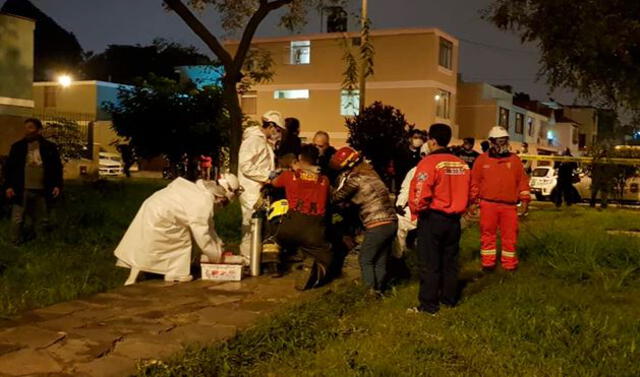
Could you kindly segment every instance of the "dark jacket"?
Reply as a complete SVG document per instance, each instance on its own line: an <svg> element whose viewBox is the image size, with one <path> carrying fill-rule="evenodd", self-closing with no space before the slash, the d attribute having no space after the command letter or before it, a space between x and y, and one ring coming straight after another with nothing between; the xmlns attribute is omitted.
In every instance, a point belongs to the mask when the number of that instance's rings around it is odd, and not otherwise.
<svg viewBox="0 0 640 377"><path fill-rule="evenodd" d="M281 143L276 153L279 158L288 154L293 154L297 158L300 153L302 144L299 136L290 134L286 134Z"/></svg>
<svg viewBox="0 0 640 377"><path fill-rule="evenodd" d="M329 167L329 163L331 159L336 152L336 149L332 146L328 146L324 153L325 154L320 155L318 159L318 165L320 166L322 174L327 175L333 183L333 179L335 179L335 172Z"/></svg>
<svg viewBox="0 0 640 377"><path fill-rule="evenodd" d="M396 155L394 159L395 177L396 177L397 185L399 186L406 176L407 173L416 166L421 161L422 157L420 149L413 150L408 145L403 145L396 149Z"/></svg>
<svg viewBox="0 0 640 377"><path fill-rule="evenodd" d="M331 200L335 203L349 201L360 207L360 217L365 227L373 223L397 221L396 211L388 190L378 175L371 166L364 162L350 170L342 173L337 180L337 187L332 193Z"/></svg>
<svg viewBox="0 0 640 377"><path fill-rule="evenodd" d="M14 190L16 194L14 198L14 202L21 202L23 197L25 181L25 171L26 159L28 151L28 142L25 138L12 145L7 162L7 178L6 187ZM40 136L37 140L40 146L40 152L43 164L44 174L44 188L48 199L52 199L52 192L55 187L62 188L63 184L63 168L56 145Z"/></svg>

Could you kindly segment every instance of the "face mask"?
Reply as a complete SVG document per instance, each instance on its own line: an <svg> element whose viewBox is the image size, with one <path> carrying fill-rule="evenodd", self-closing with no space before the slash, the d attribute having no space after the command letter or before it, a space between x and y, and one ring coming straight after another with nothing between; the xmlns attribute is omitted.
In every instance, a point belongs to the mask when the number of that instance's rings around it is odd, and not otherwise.
<svg viewBox="0 0 640 377"><path fill-rule="evenodd" d="M417 149L421 148L424 143L425 142L421 139L414 139L416 138L412 139L412 146L416 149Z"/></svg>
<svg viewBox="0 0 640 377"><path fill-rule="evenodd" d="M282 137L282 133L280 132L276 129L274 129L271 134L269 138L271 141L275 143L281 141Z"/></svg>
<svg viewBox="0 0 640 377"><path fill-rule="evenodd" d="M423 155L427 155L431 152L430 151L429 143L424 143L421 147L421 154Z"/></svg>

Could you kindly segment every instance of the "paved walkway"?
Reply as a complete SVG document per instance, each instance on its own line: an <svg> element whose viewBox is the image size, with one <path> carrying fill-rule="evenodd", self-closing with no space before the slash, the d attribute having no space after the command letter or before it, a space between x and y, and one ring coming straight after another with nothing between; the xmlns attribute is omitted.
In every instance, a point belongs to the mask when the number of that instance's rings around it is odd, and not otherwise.
<svg viewBox="0 0 640 377"><path fill-rule="evenodd" d="M292 276L279 279L264 277L247 279L240 282L219 283L203 281L180 284L169 284L162 281L151 281L101 294L88 299L71 301L32 311L9 323L4 323L0 329L0 376L125 376L133 373L139 361L165 358L180 351L185 345L197 343L206 344L234 337L237 332L250 326L258 319L273 312L294 299L313 297L318 293L309 292L301 293L294 290ZM348 277L354 276L357 270L350 260L345 272Z"/></svg>

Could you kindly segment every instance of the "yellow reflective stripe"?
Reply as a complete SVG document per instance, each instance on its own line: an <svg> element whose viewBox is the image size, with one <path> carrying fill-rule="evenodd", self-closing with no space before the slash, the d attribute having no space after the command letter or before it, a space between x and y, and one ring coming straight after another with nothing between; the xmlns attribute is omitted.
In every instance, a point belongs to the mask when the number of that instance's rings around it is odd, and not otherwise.
<svg viewBox="0 0 640 377"><path fill-rule="evenodd" d="M516 256L516 252L502 251L502 256L510 258L515 258Z"/></svg>
<svg viewBox="0 0 640 377"><path fill-rule="evenodd" d="M481 250L481 255L485 255L489 256L496 255L496 250Z"/></svg>

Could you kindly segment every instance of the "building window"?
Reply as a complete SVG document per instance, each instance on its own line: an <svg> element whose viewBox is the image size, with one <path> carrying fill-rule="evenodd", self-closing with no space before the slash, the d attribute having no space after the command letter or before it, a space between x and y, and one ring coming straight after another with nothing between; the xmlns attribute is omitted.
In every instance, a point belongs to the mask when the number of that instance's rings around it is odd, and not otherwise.
<svg viewBox="0 0 640 377"><path fill-rule="evenodd" d="M573 126L575 127L572 127L572 144L577 145L579 142L579 133L577 127Z"/></svg>
<svg viewBox="0 0 640 377"><path fill-rule="evenodd" d="M436 103L436 117L444 119L450 119L450 113L451 93L444 90L438 90L435 97Z"/></svg>
<svg viewBox="0 0 640 377"><path fill-rule="evenodd" d="M529 117L527 118L528 130L528 135L529 137L533 137L534 135L534 122L533 118Z"/></svg>
<svg viewBox="0 0 640 377"><path fill-rule="evenodd" d="M309 90L307 89L299 89L295 90L276 90L274 93L274 99L308 99L309 97Z"/></svg>
<svg viewBox="0 0 640 377"><path fill-rule="evenodd" d="M524 132L524 115L520 113L516 113L515 118L515 130L516 134L523 134Z"/></svg>
<svg viewBox="0 0 640 377"><path fill-rule="evenodd" d="M57 87L55 86L45 86L44 89L44 107L56 107L57 103L56 98Z"/></svg>
<svg viewBox="0 0 640 377"><path fill-rule="evenodd" d="M357 116L359 113L360 101L359 90L350 91L344 90L341 93L341 101L340 112L342 116Z"/></svg>
<svg viewBox="0 0 640 377"><path fill-rule="evenodd" d="M453 64L453 43L443 38L440 38L439 61L439 65L447 69L452 70Z"/></svg>
<svg viewBox="0 0 640 377"><path fill-rule="evenodd" d="M243 111L246 115L253 115L257 114L257 91L251 91L246 93L241 96L241 107Z"/></svg>
<svg viewBox="0 0 640 377"><path fill-rule="evenodd" d="M498 125L505 128L507 130L509 130L509 118L510 112L507 108L500 107L499 110L499 121Z"/></svg>
<svg viewBox="0 0 640 377"><path fill-rule="evenodd" d="M311 56L311 41L292 41L290 48L290 64L295 65L301 65L310 64Z"/></svg>

